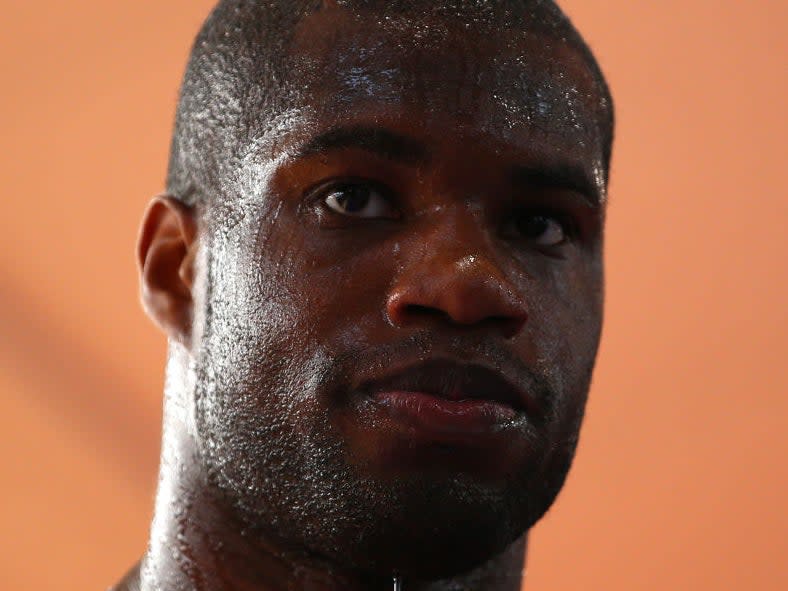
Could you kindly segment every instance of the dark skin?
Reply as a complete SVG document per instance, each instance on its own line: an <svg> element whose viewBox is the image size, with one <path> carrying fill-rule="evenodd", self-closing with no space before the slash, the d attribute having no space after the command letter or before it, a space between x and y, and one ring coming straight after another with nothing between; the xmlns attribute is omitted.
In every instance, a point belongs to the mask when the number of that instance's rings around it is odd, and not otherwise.
<svg viewBox="0 0 788 591"><path fill-rule="evenodd" d="M186 207L167 194L154 198L143 219L138 249L143 301L149 314L170 338L162 466L149 551L118 589L317 590L390 589L395 572L403 577L405 589L513 591L521 587L527 532L553 502L571 463L599 340L602 316L602 243L606 186L596 84L580 54L567 45L513 31L471 31L457 23L425 21L418 33L429 41L414 44L414 30L359 19L337 8L312 14L299 25L290 52L301 66L293 70L293 108L241 152L236 170L223 180L224 204ZM371 402L362 386L391 370L439 361L456 368L485 367L527 390L532 404L495 434L444 435L416 430Z"/></svg>

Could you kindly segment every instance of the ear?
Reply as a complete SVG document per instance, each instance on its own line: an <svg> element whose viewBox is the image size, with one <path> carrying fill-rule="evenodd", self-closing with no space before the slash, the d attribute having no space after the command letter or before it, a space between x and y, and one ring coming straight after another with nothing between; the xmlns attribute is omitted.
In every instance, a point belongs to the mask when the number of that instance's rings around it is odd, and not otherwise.
<svg viewBox="0 0 788 591"><path fill-rule="evenodd" d="M190 343L192 319L194 306L192 292L197 245L197 224L194 210L168 195L161 195L154 198L149 204L142 220L137 247L137 258L140 276L140 292L142 304L148 315L169 337L188 347Z"/></svg>

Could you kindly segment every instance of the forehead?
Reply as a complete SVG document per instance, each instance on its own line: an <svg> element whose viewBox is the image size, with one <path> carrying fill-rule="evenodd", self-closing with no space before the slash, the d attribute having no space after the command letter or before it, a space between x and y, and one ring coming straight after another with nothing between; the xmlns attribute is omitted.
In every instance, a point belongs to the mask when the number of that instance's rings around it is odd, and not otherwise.
<svg viewBox="0 0 788 591"><path fill-rule="evenodd" d="M582 53L567 38L542 27L531 27L522 19L506 22L430 13L390 14L366 11L353 11L337 7L320 10L305 17L297 27L289 50L291 101L311 115L311 124L329 126L353 118L393 121L399 118L420 129L450 129L459 135L477 135L497 139L503 144L527 144L537 142L554 150L575 152L586 161L601 160L603 136L601 112L602 93Z"/></svg>

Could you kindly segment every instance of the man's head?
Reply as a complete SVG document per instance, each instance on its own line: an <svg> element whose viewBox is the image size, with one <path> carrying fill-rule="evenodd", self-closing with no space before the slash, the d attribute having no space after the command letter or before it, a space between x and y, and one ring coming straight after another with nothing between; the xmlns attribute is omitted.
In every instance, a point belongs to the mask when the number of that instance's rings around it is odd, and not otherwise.
<svg viewBox="0 0 788 591"><path fill-rule="evenodd" d="M231 1L220 2L198 37L182 90L168 180L169 197L158 199L146 217L140 245L144 300L151 315L188 351L193 381L182 414L192 417L197 462L214 492L251 531L359 570L439 576L464 570L503 550L544 515L561 487L573 457L599 339L602 316L602 238L613 120L608 90L588 49L556 6L549 1Z"/></svg>

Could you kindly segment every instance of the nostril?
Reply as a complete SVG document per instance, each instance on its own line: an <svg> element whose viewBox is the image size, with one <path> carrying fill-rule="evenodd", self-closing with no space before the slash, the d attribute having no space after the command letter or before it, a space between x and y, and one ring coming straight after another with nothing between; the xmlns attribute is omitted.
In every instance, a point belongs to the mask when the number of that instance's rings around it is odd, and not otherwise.
<svg viewBox="0 0 788 591"><path fill-rule="evenodd" d="M490 278L490 273L480 277L476 275L440 275L433 273L427 280L413 281L393 289L386 301L385 312L387 323L396 328L422 324L471 327L482 325L510 340L521 331L526 321L527 315L525 304L505 285Z"/></svg>
<svg viewBox="0 0 788 591"><path fill-rule="evenodd" d="M451 320L450 315L445 311L429 306L414 304L410 304L406 306L404 311L406 315L410 316L431 317L444 320Z"/></svg>
<svg viewBox="0 0 788 591"><path fill-rule="evenodd" d="M400 325L432 319L438 322L450 325L463 324L447 312L435 307L417 304L409 304L400 308L397 317ZM504 315L494 315L478 319L471 323L477 326L485 326L507 339L514 338L522 329L525 323L525 317Z"/></svg>
<svg viewBox="0 0 788 591"><path fill-rule="evenodd" d="M501 334L507 339L512 339L520 333L526 321L526 317L506 316L496 316L489 319L501 327Z"/></svg>
<svg viewBox="0 0 788 591"><path fill-rule="evenodd" d="M389 321L393 326L402 327L415 323L433 320L433 321L450 322L451 318L449 314L439 308L427 305L403 302L401 298L397 298L390 301L387 307L387 316Z"/></svg>

